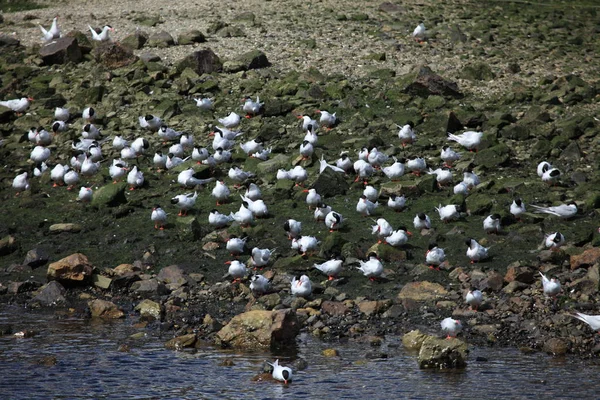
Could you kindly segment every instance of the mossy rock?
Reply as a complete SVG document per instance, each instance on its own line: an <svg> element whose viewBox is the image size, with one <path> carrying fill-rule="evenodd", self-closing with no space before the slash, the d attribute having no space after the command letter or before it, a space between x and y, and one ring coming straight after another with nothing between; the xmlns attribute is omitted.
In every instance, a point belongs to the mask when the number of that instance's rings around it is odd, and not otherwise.
<svg viewBox="0 0 600 400"><path fill-rule="evenodd" d="M489 169L493 169L499 166L503 166L507 164L510 160L510 149L507 145L503 144L498 145L494 146L478 151L475 156L474 163L479 166Z"/></svg>
<svg viewBox="0 0 600 400"><path fill-rule="evenodd" d="M343 247L348 241L343 237L341 233L336 231L337 232L331 232L323 239L321 244L320 249L319 257L323 258L328 259L342 253L341 252Z"/></svg>
<svg viewBox="0 0 600 400"><path fill-rule="evenodd" d="M491 70L490 66L484 63L480 62L474 64L466 65L461 72L461 76L463 79L481 81L489 81L495 78L495 74Z"/></svg>
<svg viewBox="0 0 600 400"><path fill-rule="evenodd" d="M115 207L127 203L127 199L125 195L125 192L127 185L125 182L120 182L116 184L107 184L94 191L93 194L91 204L94 207L104 207L102 206Z"/></svg>
<svg viewBox="0 0 600 400"><path fill-rule="evenodd" d="M490 195L485 194L481 193L473 193L467 197L465 201L467 207L471 214L480 215L484 215L490 211L493 205L493 201Z"/></svg>

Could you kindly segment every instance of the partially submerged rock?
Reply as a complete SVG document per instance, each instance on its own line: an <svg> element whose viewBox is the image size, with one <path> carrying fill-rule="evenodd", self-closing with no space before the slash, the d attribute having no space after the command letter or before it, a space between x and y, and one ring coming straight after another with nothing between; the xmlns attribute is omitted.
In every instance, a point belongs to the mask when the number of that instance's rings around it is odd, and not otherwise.
<svg viewBox="0 0 600 400"><path fill-rule="evenodd" d="M226 347L240 347L245 348L268 347L294 342L296 336L299 332L300 326L295 312L289 308L284 310L270 311L256 310L243 313L233 317L231 321L217 333L216 340L217 344Z"/></svg>
<svg viewBox="0 0 600 400"><path fill-rule="evenodd" d="M466 367L466 363L468 351L466 343L456 338L448 339L443 339L430 336L423 341L419 352L418 359L419 368L424 369L453 369Z"/></svg>

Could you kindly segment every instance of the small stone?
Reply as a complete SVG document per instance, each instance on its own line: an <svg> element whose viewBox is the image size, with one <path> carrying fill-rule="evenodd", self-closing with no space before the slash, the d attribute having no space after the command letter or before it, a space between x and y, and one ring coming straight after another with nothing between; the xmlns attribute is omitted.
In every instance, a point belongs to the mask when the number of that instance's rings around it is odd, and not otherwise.
<svg viewBox="0 0 600 400"><path fill-rule="evenodd" d="M33 269L40 267L44 265L48 262L49 258L47 252L43 249L39 248L35 248L28 251L23 264L30 266Z"/></svg>
<svg viewBox="0 0 600 400"><path fill-rule="evenodd" d="M184 348L188 348L192 347L196 344L197 338L195 334L188 334L182 336L176 337L168 341L165 345L166 348L172 350L180 350Z"/></svg>
<svg viewBox="0 0 600 400"><path fill-rule="evenodd" d="M110 286L113 280L109 278L99 274L94 274L92 277L92 281L94 285L95 286L101 289L109 289Z"/></svg>
<svg viewBox="0 0 600 400"><path fill-rule="evenodd" d="M205 49L192 53L177 64L177 71L181 73L185 68L190 68L199 75L206 73L209 74L213 72L219 72L222 68L222 64L218 56L210 49Z"/></svg>
<svg viewBox="0 0 600 400"><path fill-rule="evenodd" d="M571 271L581 267L593 265L600 261L600 248L596 247L592 247L594 248L587 249L582 253L578 255L572 255L570 258L570 263Z"/></svg>
<svg viewBox="0 0 600 400"><path fill-rule="evenodd" d="M57 224L54 224L49 227L49 232L52 233L61 233L66 232L75 233L80 232L82 228L81 225L74 223L61 223Z"/></svg>
<svg viewBox="0 0 600 400"><path fill-rule="evenodd" d="M163 310L160 304L149 299L145 299L138 304L134 309L139 312L142 317L150 317L160 321L163 313Z"/></svg>
<svg viewBox="0 0 600 400"><path fill-rule="evenodd" d="M4 237L0 240L0 255L5 255L9 254L13 252L18 248L16 240L14 236L9 235Z"/></svg>
<svg viewBox="0 0 600 400"><path fill-rule="evenodd" d="M338 350L330 348L322 351L322 355L326 357L335 357L339 356L339 354Z"/></svg>
<svg viewBox="0 0 600 400"><path fill-rule="evenodd" d="M568 349L568 343L562 339L558 338L551 338L544 343L543 350L547 353L556 356L560 356L565 355Z"/></svg>
<svg viewBox="0 0 600 400"><path fill-rule="evenodd" d="M415 301L432 301L441 299L449 293L439 284L426 281L421 281L419 282L412 282L408 283L403 287L398 295L398 300L404 300L409 299Z"/></svg>
<svg viewBox="0 0 600 400"><path fill-rule="evenodd" d="M120 43L126 48L130 50L138 50L142 48L148 40L148 34L143 31L137 30L134 33L129 35L122 39Z"/></svg>
<svg viewBox="0 0 600 400"><path fill-rule="evenodd" d="M124 318L125 314L117 305L111 302L99 299L96 299L89 302L88 303L92 317L96 317L108 319L115 319Z"/></svg>

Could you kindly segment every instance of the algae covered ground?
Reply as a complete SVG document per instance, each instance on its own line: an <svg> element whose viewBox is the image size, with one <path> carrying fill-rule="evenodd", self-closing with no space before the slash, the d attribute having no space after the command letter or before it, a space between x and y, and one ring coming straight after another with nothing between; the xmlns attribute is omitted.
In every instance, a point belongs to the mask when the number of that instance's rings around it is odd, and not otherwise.
<svg viewBox="0 0 600 400"><path fill-rule="evenodd" d="M44 284L46 269L23 266L27 251L40 249L51 263L77 251L86 255L101 275L112 276L112 267L137 261L148 275L175 263L188 272L205 276L197 285L205 291L226 280L228 254L224 242L230 234L248 235L248 247L276 248L275 259L267 271L273 271L285 297L287 276L308 273L318 289L315 297L362 300L394 300L406 282L435 281L448 290L447 302L426 310L436 316L416 323L437 328L437 317L463 307L462 292L479 284L499 310L474 323L519 331L518 323L504 320L517 311L532 319L541 296L537 279L518 288L518 295L503 290L502 280L509 267L549 271L568 288L588 276L597 285L593 290L564 292L560 303L564 310L583 304L594 310L598 281L583 268L571 272L569 259L598 244L599 171L598 120L598 10L595 4L563 2L456 1L444 2L294 2L294 7L282 8L283 1L264 2L180 4L170 12L159 13L158 5L148 0L145 14L127 3L97 8L94 22L107 21L118 28L114 39L127 45L138 27L150 36L164 30L176 37L199 28L209 41L187 45L143 46L133 51L141 59L122 66L107 65L104 54L93 49L78 62L47 66L40 57L38 23L49 26L50 16L59 13L64 31L88 29L79 18L86 10L76 3L45 4L47 9L3 14L0 65L0 96L3 100L27 95L36 98L23 117L0 108L2 214L0 223L2 283L29 280ZM361 147L375 148L397 158L424 157L433 170L442 164L439 155L448 131L482 130L485 138L477 153L452 145L463 157L453 168L455 184L471 162L482 182L466 196L452 194L452 185L439 189L432 175L406 175L394 183L378 171L368 182L380 191L380 206L371 219L360 216L354 209L365 186L351 174L342 177L329 170L319 176L319 158L332 163L345 151L354 162ZM273 150L267 162L247 157L236 144L232 162L212 169L190 162L169 171L156 171L151 161L155 151L169 151L157 135L140 129L137 117L150 113L161 117L169 126L194 135L196 145L212 150L210 134L218 119L233 111L240 113L243 96L259 97L265 104L260 115L241 121L242 143L260 135ZM104 160L99 174L82 180L74 191L52 186L48 172L31 180L31 188L17 196L11 186L15 174L33 170L26 133L33 126L51 126L55 107L67 106L73 115L69 131L55 135L48 164L67 163L72 155L71 145L82 130L81 110L90 105L99 111L95 123L109 140L102 145ZM236 224L219 232L208 225L208 212L217 206L210 194L214 183L198 188L198 201L187 217L178 217L170 198L190 191L177 185L177 173L189 166L233 186L226 173L233 164L253 172L271 214L245 229ZM145 155L134 161L145 174L145 186L130 192L124 183L112 184L107 167L120 153L110 147L115 134L131 140L143 135L151 144ZM315 222L305 202L306 193L289 181L276 181L277 169L289 169L298 164L308 168L306 187L317 186L328 193L324 201L345 218L341 231L330 234L322 222ZM403 225L413 231L412 220L419 211L430 215L434 229L414 234L401 250L378 245L371 232L372 218L386 218L395 229ZM321 129L313 160L299 161L297 152L304 135L296 116L316 116L317 109L336 112L339 121L332 130ZM579 209L577 216L568 220L528 212L519 222L507 212L514 197L522 197L526 204L555 205L575 200ZM303 234L316 236L322 243L318 254L302 257L291 249L282 224L290 217L303 222ZM208 47L221 58L222 66L207 74L180 66L182 57ZM384 259L387 279L371 283L354 268L373 249ZM312 266L340 252L347 260L341 280L329 284ZM423 265L428 244L435 241L446 250L448 262L440 272ZM465 253L467 236L490 248L490 258L472 267ZM561 179L551 187L536 175L537 164L545 159L561 170ZM466 210L457 222L441 223L434 207L460 203ZM544 236L557 231L564 233L567 243L559 253L542 252ZM228 295L221 293L221 312L228 313L232 301L239 310L248 294L233 287ZM494 212L502 216L502 233L488 236L482 229L483 218ZM414 122L417 141L403 148L397 136L398 127L410 121ZM169 213L166 230L154 230L149 214L157 203ZM384 206L390 193L406 195L407 207L397 214ZM228 203L218 207L221 213L236 212L245 189L233 190ZM409 35L420 20L428 27L427 40L418 43ZM75 201L82 184L95 190L92 204ZM214 97L214 110L200 111L193 98ZM261 50L270 62L257 65L247 60ZM405 313L421 316L424 309L404 303ZM490 340L489 331L472 331L474 339ZM51 233L54 224L76 224L63 229ZM20 39L25 46L12 46L6 38ZM155 16L155 24L140 17ZM397 329L410 329L410 322Z"/></svg>

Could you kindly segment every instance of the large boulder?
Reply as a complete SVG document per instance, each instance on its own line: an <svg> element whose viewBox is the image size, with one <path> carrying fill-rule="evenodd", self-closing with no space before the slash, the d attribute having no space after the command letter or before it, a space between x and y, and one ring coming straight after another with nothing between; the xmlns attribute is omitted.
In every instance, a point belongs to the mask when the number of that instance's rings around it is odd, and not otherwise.
<svg viewBox="0 0 600 400"><path fill-rule="evenodd" d="M180 73L188 67L199 75L206 73L219 72L222 68L222 63L217 55L210 49L205 49L203 50L197 51L187 56L177 64L177 71Z"/></svg>
<svg viewBox="0 0 600 400"><path fill-rule="evenodd" d="M466 367L466 360L468 351L466 343L456 338L450 339L441 339L436 337L428 336L423 342L419 351L418 360L419 367L423 369L439 369L462 368Z"/></svg>
<svg viewBox="0 0 600 400"><path fill-rule="evenodd" d="M161 31L151 35L148 39L148 45L151 47L166 48L175 45L175 41L171 34L165 31Z"/></svg>
<svg viewBox="0 0 600 400"><path fill-rule="evenodd" d="M130 50L138 50L142 48L147 42L149 37L146 32L140 30L136 30L135 32L127 36L120 41L121 45Z"/></svg>
<svg viewBox="0 0 600 400"><path fill-rule="evenodd" d="M85 255L79 253L75 253L53 263L48 266L47 275L47 280L56 280L62 283L67 283L71 284L76 283L87 283L91 278L93 270L93 267Z"/></svg>
<svg viewBox="0 0 600 400"><path fill-rule="evenodd" d="M291 309L285 309L276 311L256 310L246 312L236 316L224 327L217 333L216 343L224 347L240 347L244 348L269 347L279 344L293 343L300 329L300 325L295 312Z"/></svg>
<svg viewBox="0 0 600 400"><path fill-rule="evenodd" d="M40 50L40 55L44 64L44 65L63 64L70 62L78 63L83 60L82 52L79 47L77 39L72 37L64 36L43 46Z"/></svg>

